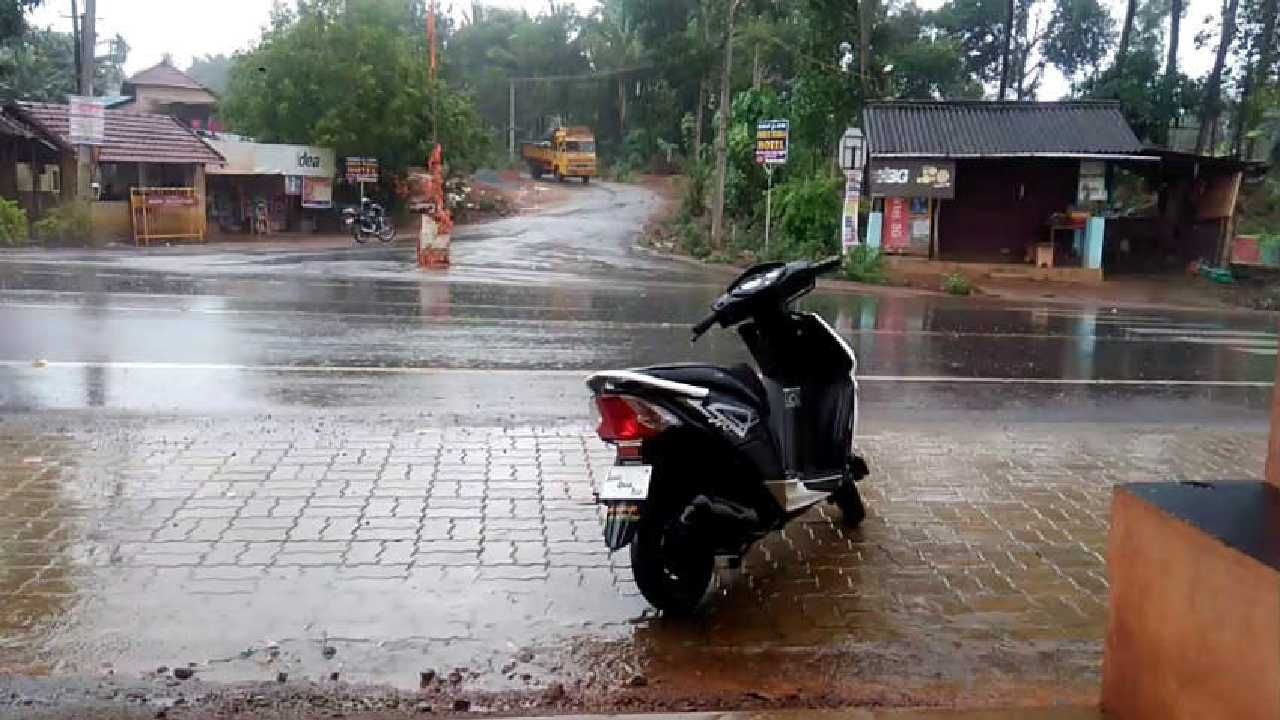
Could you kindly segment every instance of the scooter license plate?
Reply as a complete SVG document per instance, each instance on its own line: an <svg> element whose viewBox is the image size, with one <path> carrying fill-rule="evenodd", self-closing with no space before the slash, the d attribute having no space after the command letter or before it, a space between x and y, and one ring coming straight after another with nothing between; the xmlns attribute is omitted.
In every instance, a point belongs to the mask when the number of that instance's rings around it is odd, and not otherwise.
<svg viewBox="0 0 1280 720"><path fill-rule="evenodd" d="M599 500L643 500L647 497L653 469L651 465L616 465L610 468L608 475L601 484L599 495Z"/></svg>

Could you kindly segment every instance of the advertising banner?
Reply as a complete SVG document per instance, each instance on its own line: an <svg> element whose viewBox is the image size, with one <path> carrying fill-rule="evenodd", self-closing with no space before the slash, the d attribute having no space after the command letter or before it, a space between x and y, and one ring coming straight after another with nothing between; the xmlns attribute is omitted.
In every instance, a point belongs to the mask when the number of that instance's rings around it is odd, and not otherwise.
<svg viewBox="0 0 1280 720"><path fill-rule="evenodd" d="M89 145L105 143L105 107L93 98L80 96L68 96L68 131L69 141L74 145Z"/></svg>
<svg viewBox="0 0 1280 720"><path fill-rule="evenodd" d="M858 171L847 171L845 175L846 181L842 213L841 234L842 250L847 253L851 248L860 244L858 228L858 209L861 191L861 177Z"/></svg>
<svg viewBox="0 0 1280 720"><path fill-rule="evenodd" d="M901 251L907 249L910 244L911 237L908 207L908 199L899 197L887 197L884 202L884 250L889 251Z"/></svg>
<svg viewBox="0 0 1280 720"><path fill-rule="evenodd" d="M322 209L327 209L332 207L333 188L332 181L328 178L307 177L302 177L302 204L303 208Z"/></svg>
<svg viewBox="0 0 1280 720"><path fill-rule="evenodd" d="M956 177L955 162L948 160L926 160L883 158L872 158L870 170L871 195L881 197L954 198Z"/></svg>

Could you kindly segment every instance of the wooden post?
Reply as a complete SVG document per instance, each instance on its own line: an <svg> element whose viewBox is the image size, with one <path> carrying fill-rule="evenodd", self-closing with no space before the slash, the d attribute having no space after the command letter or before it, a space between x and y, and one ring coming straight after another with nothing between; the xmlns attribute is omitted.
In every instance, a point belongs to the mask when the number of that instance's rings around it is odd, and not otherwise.
<svg viewBox="0 0 1280 720"><path fill-rule="evenodd" d="M509 83L509 110L508 129L509 151L509 160L514 161L517 157L516 153L515 138L516 134L515 123L515 116L516 112L515 107L516 98L515 83L513 79Z"/></svg>
<svg viewBox="0 0 1280 720"><path fill-rule="evenodd" d="M194 166L193 181L193 193L197 200L196 234L200 242L205 242L207 238L207 184L206 169L203 164L198 164Z"/></svg>

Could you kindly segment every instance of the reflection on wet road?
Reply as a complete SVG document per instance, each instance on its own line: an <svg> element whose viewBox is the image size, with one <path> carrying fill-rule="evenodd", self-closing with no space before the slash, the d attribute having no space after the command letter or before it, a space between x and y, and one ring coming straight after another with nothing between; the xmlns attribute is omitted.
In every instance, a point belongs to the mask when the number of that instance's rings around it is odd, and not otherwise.
<svg viewBox="0 0 1280 720"><path fill-rule="evenodd" d="M865 490L872 517L856 534L842 530L821 508L752 552L741 571L724 575L709 613L691 624L651 617L631 582L625 554L604 553L591 490L610 454L590 433L582 377L595 368L685 360L740 361L745 357L733 335L715 332L691 346L687 330L731 276L725 271L647 255L631 242L656 200L638 187L592 185L556 210L462 230L449 272L423 275L406 249L26 252L0 254L0 671L72 677L98 674L105 662L122 677L146 680L157 666L192 663L207 681L330 676L416 687L422 670L462 668L458 689L537 690L562 681L571 697L606 699L640 673L659 707L712 707L747 694L900 704L1038 697L1079 702L1094 693L1106 593L1102 564L1108 491L1116 483L1164 476L1204 480L1257 475L1276 349L1275 323L1268 316L1001 303L825 285L808 300L856 348L863 377L863 444L874 470Z"/></svg>

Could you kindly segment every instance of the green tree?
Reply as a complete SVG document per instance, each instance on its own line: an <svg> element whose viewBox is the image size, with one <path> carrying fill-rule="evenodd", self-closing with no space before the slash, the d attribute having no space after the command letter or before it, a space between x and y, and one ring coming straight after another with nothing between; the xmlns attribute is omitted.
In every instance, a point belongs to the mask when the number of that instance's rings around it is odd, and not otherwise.
<svg viewBox="0 0 1280 720"><path fill-rule="evenodd" d="M505 138L509 123L510 81L516 77L516 138L525 139L541 135L552 119L571 124L599 125L601 103L617 97L612 85L589 79L592 69L585 50L584 26L586 22L570 5L552 3L539 15L476 4L445 42L445 75L451 83L468 91L474 97L476 107L494 134ZM536 82L527 78L549 78Z"/></svg>
<svg viewBox="0 0 1280 720"><path fill-rule="evenodd" d="M1236 16L1240 0L1223 0L1220 35L1214 64L1206 81L1205 96L1201 104L1199 116L1199 127L1194 152L1198 154L1207 150L1212 154L1214 141L1217 135L1217 124L1219 117L1222 92L1223 76L1227 56L1236 37Z"/></svg>
<svg viewBox="0 0 1280 720"><path fill-rule="evenodd" d="M1056 66L1069 78L1086 71L1096 75L1115 40L1115 21L1098 0L1057 0L1049 25L1043 50L1046 60Z"/></svg>
<svg viewBox="0 0 1280 720"><path fill-rule="evenodd" d="M1238 62L1244 69L1239 103L1236 115L1234 136L1232 142L1232 153L1238 156L1246 151L1245 140L1248 134L1262 122L1262 109L1268 106L1266 102L1268 94L1274 97L1277 51L1277 16L1280 11L1275 0L1245 0L1241 15L1241 39Z"/></svg>
<svg viewBox="0 0 1280 720"><path fill-rule="evenodd" d="M299 0L295 10L277 6L256 47L235 57L221 109L229 128L265 141L309 143L333 147L339 155L375 156L390 174L424 164L436 131L452 171L469 171L486 158L490 145L468 97L449 90L442 81L428 82L425 40L419 29L420 10L397 0L367 0L356 4L338 0Z"/></svg>
<svg viewBox="0 0 1280 720"><path fill-rule="evenodd" d="M33 9L41 4L43 0L0 0L0 42L5 42L11 39L21 37L27 30L26 14Z"/></svg>
<svg viewBox="0 0 1280 720"><path fill-rule="evenodd" d="M966 68L960 46L953 41L945 39L937 40L919 39L889 51L888 59L894 68L892 76L895 97L914 99L965 99L982 98L982 86Z"/></svg>
<svg viewBox="0 0 1280 720"><path fill-rule="evenodd" d="M628 97L636 83L635 71L647 62L647 51L641 39L637 21L629 15L623 0L603 0L584 27L584 49L593 70L607 74L617 73L606 80L616 88L616 111L618 138L626 138Z"/></svg>
<svg viewBox="0 0 1280 720"><path fill-rule="evenodd" d="M224 54L208 54L194 57L185 72L213 92L220 95L225 92L228 84L230 71L233 64L233 58Z"/></svg>
<svg viewBox="0 0 1280 720"><path fill-rule="evenodd" d="M1005 36L1006 0L950 0L931 15L930 22L958 46L966 69L980 82L993 82L999 79L1003 40Z"/></svg>
<svg viewBox="0 0 1280 720"><path fill-rule="evenodd" d="M23 100L61 103L66 101L66 96L76 92L75 47L72 35L47 29L28 29L21 37L11 37L0 42L0 98L7 100ZM109 94L118 89L124 76L123 65L127 58L128 47L119 36L112 40L113 53L98 59L95 68L95 86L101 94Z"/></svg>

